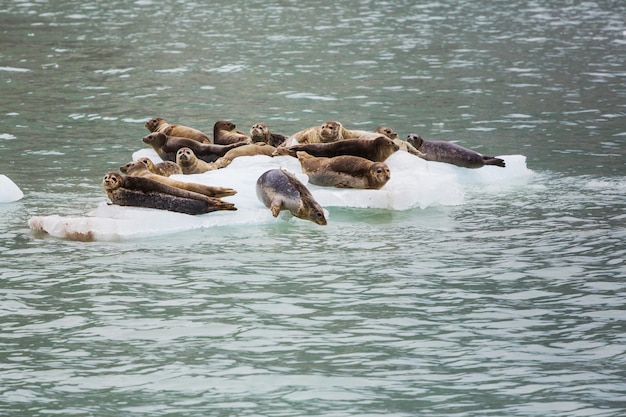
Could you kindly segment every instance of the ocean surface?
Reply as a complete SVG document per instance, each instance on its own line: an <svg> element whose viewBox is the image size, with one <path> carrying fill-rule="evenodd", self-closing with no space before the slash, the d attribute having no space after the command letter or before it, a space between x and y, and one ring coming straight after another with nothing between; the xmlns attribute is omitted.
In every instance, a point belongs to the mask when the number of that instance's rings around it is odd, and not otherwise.
<svg viewBox="0 0 626 417"><path fill-rule="evenodd" d="M25 195L18 202L0 203L0 415L13 416L507 416L620 417L626 415L626 8L624 1L316 1L23 1L0 1L0 173L16 183ZM227 118L245 132L257 121L284 135L336 119L351 129L371 130L385 124L401 134L418 133L426 139L451 141L488 155L518 155L532 176L497 178L488 171L456 169L453 184L463 194L460 201L388 208L328 207L328 226L282 217L257 223L227 224L89 242L58 238L31 230L28 220L36 216L83 217L107 201L100 179L144 149L145 121L155 116L211 133L214 121ZM443 185L430 193L436 197L452 191Z"/></svg>

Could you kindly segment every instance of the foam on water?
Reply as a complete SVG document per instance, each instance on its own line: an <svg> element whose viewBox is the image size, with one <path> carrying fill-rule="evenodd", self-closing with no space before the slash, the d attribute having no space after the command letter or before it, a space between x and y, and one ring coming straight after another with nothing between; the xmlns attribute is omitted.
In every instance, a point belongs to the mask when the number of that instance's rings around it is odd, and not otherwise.
<svg viewBox="0 0 626 417"><path fill-rule="evenodd" d="M426 161L401 150L384 161L389 165L392 175L388 183L381 190L342 189L316 186L308 183L308 177L302 173L298 159L289 156L269 157L264 155L237 158L227 168L194 175L176 175L171 178L183 181L233 188L238 191L236 195L224 198L236 205L238 211L222 211L195 216L153 209L117 206L108 204L105 200L91 212L82 217L65 217L58 215L32 217L29 221L30 228L58 237L85 240L105 240L168 233L205 227L253 224L290 220L291 216L284 210L278 219L273 218L271 213L256 197L256 182L259 176L269 169L284 168L295 174L310 190L317 201L326 209L336 207L395 210L423 209L435 205L450 206L464 204L465 185L487 185L495 183L514 183L533 174L526 166L526 158L521 155L499 156L506 160L507 168L488 166L478 169L466 169L447 164ZM149 156L155 163L162 161L152 149L143 149L133 153L133 160ZM331 222L333 215L326 210ZM305 221L298 218L291 221Z"/></svg>
<svg viewBox="0 0 626 417"><path fill-rule="evenodd" d="M24 195L20 188L9 178L6 175L0 174L0 203L8 203L17 201L23 198Z"/></svg>

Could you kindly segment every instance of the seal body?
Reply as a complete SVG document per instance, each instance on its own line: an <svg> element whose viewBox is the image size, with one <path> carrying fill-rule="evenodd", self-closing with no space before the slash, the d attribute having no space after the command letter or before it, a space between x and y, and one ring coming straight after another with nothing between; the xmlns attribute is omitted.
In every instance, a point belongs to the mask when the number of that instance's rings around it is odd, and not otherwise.
<svg viewBox="0 0 626 417"><path fill-rule="evenodd" d="M210 138L204 133L197 129L186 126L174 124L170 124L162 118L152 118L143 125L148 129L149 132L159 132L169 136L183 137L192 139L202 143L211 143Z"/></svg>
<svg viewBox="0 0 626 417"><path fill-rule="evenodd" d="M102 183L106 193L112 203L118 205L152 208L190 214L201 214L221 210L236 210L234 204L193 192L185 190L155 181L149 178L139 177L130 177L111 172L105 175Z"/></svg>
<svg viewBox="0 0 626 417"><path fill-rule="evenodd" d="M241 142L246 143L250 143L252 140L248 135L241 131L236 130L236 125L229 121L223 120L219 120L214 124L213 131L214 144L227 145Z"/></svg>
<svg viewBox="0 0 626 417"><path fill-rule="evenodd" d="M140 177L147 178L166 185L193 192L211 197L224 197L233 195L237 193L237 191L230 188L204 185L192 182L179 181L172 178L166 177L151 173L141 162L133 161L120 167L120 171L126 175L126 178L135 177Z"/></svg>
<svg viewBox="0 0 626 417"><path fill-rule="evenodd" d="M294 175L283 169L272 169L262 174L258 179L256 185L256 193L258 198L264 205L270 209L274 217L277 217L281 210L287 210L294 216L305 220L309 220L321 225L326 225L327 223L322 207L317 203L305 185L297 179Z"/></svg>
<svg viewBox="0 0 626 417"><path fill-rule="evenodd" d="M265 123L256 123L251 127L250 134L251 139L253 143L262 142L270 145L276 148L286 142L287 137L283 135L272 132Z"/></svg>
<svg viewBox="0 0 626 417"><path fill-rule="evenodd" d="M221 157L230 150L246 143L237 143L229 145L225 145L201 143L192 139L180 137L169 136L159 132L155 132L143 137L143 142L151 146L163 161L176 161L176 152L183 147L188 147L195 153L198 158L208 162L212 162Z"/></svg>
<svg viewBox="0 0 626 417"><path fill-rule="evenodd" d="M276 148L268 144L262 143L251 143L253 144L248 144L238 147L227 152L224 156L224 158L232 160L240 156L251 156L260 155L273 156Z"/></svg>
<svg viewBox="0 0 626 417"><path fill-rule="evenodd" d="M348 139L330 143L323 143L296 145L283 149L279 148L278 154L284 154L285 152L290 155L295 156L297 151L303 151L311 155L321 157L331 157L343 155L348 155L357 156L377 162L383 162L392 154L400 148L392 140L386 137L380 136L374 140L366 139Z"/></svg>
<svg viewBox="0 0 626 417"><path fill-rule="evenodd" d="M379 133L362 130L357 130L347 129L341 126L343 139L375 139L381 135Z"/></svg>
<svg viewBox="0 0 626 417"><path fill-rule="evenodd" d="M490 156L485 156L477 152L453 143L445 141L436 141L424 140L419 134L409 134L407 138L407 142L413 145L416 149L424 154L423 159L430 161L442 162L466 168L479 168L488 165L493 165L501 167L505 167L505 163L503 159Z"/></svg>
<svg viewBox="0 0 626 417"><path fill-rule="evenodd" d="M344 139L342 132L344 129L340 122L334 121L327 121L320 125L304 129L290 136L288 142L295 141L301 144L316 143L322 143L335 142Z"/></svg>
<svg viewBox="0 0 626 417"><path fill-rule="evenodd" d="M190 148L184 147L178 150L176 154L176 164L184 175L194 174L198 174L213 170L218 169L218 165L214 162L210 163L197 158L194 152Z"/></svg>
<svg viewBox="0 0 626 417"><path fill-rule="evenodd" d="M310 155L305 152L298 152L297 156L301 165L303 172L308 175L310 184L325 186L333 186L339 188L380 189L389 181L391 175L389 168L385 163L379 162L374 162L367 159L355 156L346 155L329 158L325 157L315 157Z"/></svg>
<svg viewBox="0 0 626 417"><path fill-rule="evenodd" d="M176 163L169 161L165 161L154 164L152 160L146 157L142 157L137 160L142 163L147 167L149 171L155 174L168 177L171 175L179 174L183 174L182 170Z"/></svg>

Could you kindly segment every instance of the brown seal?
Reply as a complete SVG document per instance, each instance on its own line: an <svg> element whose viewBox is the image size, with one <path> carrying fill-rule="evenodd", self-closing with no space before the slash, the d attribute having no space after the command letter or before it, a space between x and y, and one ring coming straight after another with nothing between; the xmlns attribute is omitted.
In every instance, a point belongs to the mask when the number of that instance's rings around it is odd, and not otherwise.
<svg viewBox="0 0 626 417"><path fill-rule="evenodd" d="M231 150L224 155L224 158L232 160L237 157L244 156L249 156L262 155L273 156L277 148L265 143L252 143L241 146Z"/></svg>
<svg viewBox="0 0 626 417"><path fill-rule="evenodd" d="M393 140L398 138L398 134L391 128L386 126L380 126L376 128L374 132L377 133L384 135Z"/></svg>
<svg viewBox="0 0 626 417"><path fill-rule="evenodd" d="M342 129L341 136L345 139L375 139L381 135L378 133L369 131L361 130L356 130L348 129L344 127L340 124Z"/></svg>
<svg viewBox="0 0 626 417"><path fill-rule="evenodd" d="M287 137L283 135L272 132L265 123L256 123L251 127L250 134L253 143L256 142L263 142L275 147L282 145L286 141Z"/></svg>
<svg viewBox="0 0 626 417"><path fill-rule="evenodd" d="M194 174L198 174L217 169L219 166L214 162L209 163L197 158L194 152L190 148L184 147L178 150L176 156L176 164L181 169L183 174L187 175Z"/></svg>
<svg viewBox="0 0 626 417"><path fill-rule="evenodd" d="M321 225L326 225L327 221L322 208L315 200L308 189L292 174L284 169L272 169L262 174L258 179L256 185L256 193L258 198L264 205L270 209L274 217L277 217L280 211L287 210L294 216L305 220L309 220Z"/></svg>
<svg viewBox="0 0 626 417"><path fill-rule="evenodd" d="M296 153L303 171L309 178L309 183L321 186L333 186L339 188L380 189L390 180L390 172L389 168L385 163L379 162L373 162L367 159L355 156L346 155L329 158L327 157L315 157L301 151Z"/></svg>
<svg viewBox="0 0 626 417"><path fill-rule="evenodd" d="M236 210L234 204L193 192L174 187L149 178L124 176L118 173L110 172L104 176L102 184L112 204L124 206L133 206L159 209L191 214L201 214L221 210Z"/></svg>
<svg viewBox="0 0 626 417"><path fill-rule="evenodd" d="M407 142L413 145L416 149L425 155L421 157L427 160L447 163L466 168L479 168L488 165L492 165L501 167L505 167L505 163L503 159L490 156L485 156L477 152L453 143L445 141L438 141L424 140L419 134L409 134L407 138Z"/></svg>
<svg viewBox="0 0 626 417"><path fill-rule="evenodd" d="M251 139L248 135L243 132L236 130L236 125L229 121L223 120L219 120L214 124L213 133L214 144L227 145L232 144L240 142L246 143L250 143Z"/></svg>
<svg viewBox="0 0 626 417"><path fill-rule="evenodd" d="M246 143L237 143L229 145L207 144L198 142L192 139L172 136L168 136L159 132L154 132L142 138L143 142L151 146L164 161L170 161L175 162L176 158L176 152L183 147L187 147L194 151L198 158L208 162L212 162L226 154L230 150L238 146L244 145Z"/></svg>
<svg viewBox="0 0 626 417"><path fill-rule="evenodd" d="M183 137L192 139L202 143L211 143L210 138L204 133L197 129L186 126L168 123L162 118L153 118L147 121L144 126L148 129L149 132L159 132L168 136Z"/></svg>
<svg viewBox="0 0 626 417"><path fill-rule="evenodd" d="M236 190L229 188L212 186L191 182L181 181L151 173L141 162L133 161L120 167L120 171L130 177L141 177L148 178L167 185L198 193L211 197L224 197L233 195L237 193Z"/></svg>
<svg viewBox="0 0 626 417"><path fill-rule="evenodd" d="M291 135L287 141L287 145L294 140L300 144L337 142L344 139L342 132L344 129L340 122L334 121L327 121L322 124L323 125L310 127L302 130Z"/></svg>
<svg viewBox="0 0 626 417"><path fill-rule="evenodd" d="M149 171L155 174L164 176L168 177L171 175L183 174L182 168L175 163L170 161L165 161L154 164L150 158L146 157L138 158L138 161L143 163L147 167Z"/></svg>
<svg viewBox="0 0 626 417"><path fill-rule="evenodd" d="M223 168L227 166L236 158L242 156L247 156L264 155L273 157L278 149L263 142L255 142L253 143L244 145L231 150L225 154L225 155L214 162L217 168Z"/></svg>
<svg viewBox="0 0 626 417"><path fill-rule="evenodd" d="M388 157L400 148L391 139L381 136L374 140L366 139L349 139L328 143L320 143L296 145L286 148L277 148L275 155L290 155L295 157L297 151L304 151L311 155L321 157L331 157L343 155L351 155L365 158L375 162L384 162Z"/></svg>

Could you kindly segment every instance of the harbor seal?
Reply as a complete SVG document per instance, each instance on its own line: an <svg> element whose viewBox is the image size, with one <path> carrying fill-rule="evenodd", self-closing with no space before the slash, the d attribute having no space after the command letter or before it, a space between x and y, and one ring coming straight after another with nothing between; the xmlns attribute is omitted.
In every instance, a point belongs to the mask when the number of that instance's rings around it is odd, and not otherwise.
<svg viewBox="0 0 626 417"><path fill-rule="evenodd" d="M142 162L134 161L120 166L120 171L128 177L141 177L148 178L161 183L171 186L205 195L211 197L224 197L233 195L238 192L234 189L223 187L210 186L193 182L179 181L172 178L166 177L151 173Z"/></svg>
<svg viewBox="0 0 626 417"><path fill-rule="evenodd" d="M334 121L327 121L322 124L323 125L310 127L302 130L291 135L287 141L287 145L294 140L300 144L337 142L343 139L342 132L343 128L340 122Z"/></svg>
<svg viewBox="0 0 626 417"><path fill-rule="evenodd" d="M147 167L149 171L155 174L164 176L169 177L170 175L183 174L182 168L175 163L170 161L165 161L154 164L150 158L146 157L138 158L138 161L143 163Z"/></svg>
<svg viewBox="0 0 626 417"><path fill-rule="evenodd" d="M275 147L282 145L287 139L287 137L283 135L271 132L268 127L265 123L256 123L251 127L250 134L251 139L253 143L258 142L263 142Z"/></svg>
<svg viewBox="0 0 626 417"><path fill-rule="evenodd" d="M373 162L367 159L355 156L345 155L330 158L326 157L315 157L310 155L305 152L299 151L297 156L303 171L309 178L309 183L321 186L333 186L339 188L380 189L390 180L390 171L388 166L382 162Z"/></svg>
<svg viewBox="0 0 626 417"><path fill-rule="evenodd" d="M377 133L384 135L393 140L398 138L398 134L392 128L385 126L380 126L376 128L374 132Z"/></svg>
<svg viewBox="0 0 626 417"><path fill-rule="evenodd" d="M341 136L345 139L375 139L381 135L380 133L363 130L359 130L349 129L345 128L340 122L341 130Z"/></svg>
<svg viewBox="0 0 626 417"><path fill-rule="evenodd" d="M176 164L181 169L183 174L187 175L194 174L198 174L213 170L218 169L218 165L214 162L209 163L197 158L194 152L190 148L185 147L178 149L176 156Z"/></svg>
<svg viewBox="0 0 626 417"><path fill-rule="evenodd" d="M162 118L156 117L158 118L153 118L147 121L144 125L148 130L150 132L159 132L168 136L183 137L192 139L202 143L211 143L210 138L204 133L197 129L181 125L174 124L170 124Z"/></svg>
<svg viewBox="0 0 626 417"><path fill-rule="evenodd" d="M113 204L124 206L131 206L151 208L166 210L188 214L202 214L220 210L237 210L234 204L203 195L167 185L149 178L124 176L118 173L110 172L104 176L102 184L108 197Z"/></svg>
<svg viewBox="0 0 626 417"><path fill-rule="evenodd" d="M169 136L159 132L154 132L142 138L143 142L151 146L163 161L176 161L176 152L183 147L187 147L194 151L197 157L207 162L212 162L225 155L225 153L234 148L246 144L242 142L229 145L209 144L203 143L187 138L173 136Z"/></svg>
<svg viewBox="0 0 626 417"><path fill-rule="evenodd" d="M380 126L375 129L375 133L379 133L393 140L396 145L398 145L399 149L400 150L408 152L416 156L422 157L425 155L418 150L411 144L406 141L399 138L397 133L392 128L385 126Z"/></svg>
<svg viewBox="0 0 626 417"><path fill-rule="evenodd" d="M430 161L442 162L466 168L479 168L488 165L492 165L501 167L505 167L505 160L491 156L485 156L477 152L453 143L445 141L435 141L425 140L418 134L409 134L406 141L411 144L418 150L424 154L423 159Z"/></svg>
<svg viewBox="0 0 626 417"><path fill-rule="evenodd" d="M359 156L375 162L384 162L388 157L400 148L390 139L381 135L377 139L349 139L328 143L320 143L296 145L286 148L277 148L275 155L290 155L295 157L297 151L303 151L311 155L321 157L331 157L343 155L348 155Z"/></svg>
<svg viewBox="0 0 626 417"><path fill-rule="evenodd" d="M223 120L219 120L214 124L213 131L213 139L215 144L226 145L232 144L240 142L246 143L250 143L252 141L250 137L243 132L236 130L236 125L229 121Z"/></svg>
<svg viewBox="0 0 626 417"><path fill-rule="evenodd" d="M273 156L277 148L265 143L254 143L248 144L238 147L227 152L224 156L224 158L232 160L240 156L249 156L262 155Z"/></svg>
<svg viewBox="0 0 626 417"><path fill-rule="evenodd" d="M258 179L256 185L256 193L259 200L267 207L271 210L273 216L277 217L280 211L287 210L294 216L305 220L309 220L321 225L326 225L327 221L322 208L315 200L308 189L292 174L284 169L271 169L262 174Z"/></svg>

